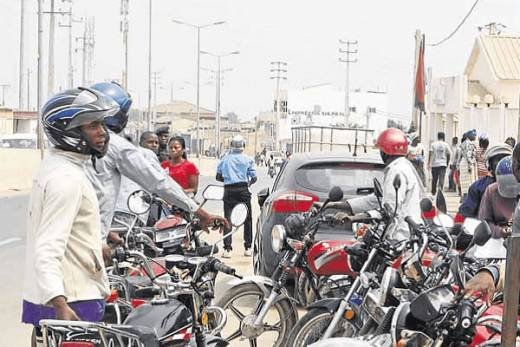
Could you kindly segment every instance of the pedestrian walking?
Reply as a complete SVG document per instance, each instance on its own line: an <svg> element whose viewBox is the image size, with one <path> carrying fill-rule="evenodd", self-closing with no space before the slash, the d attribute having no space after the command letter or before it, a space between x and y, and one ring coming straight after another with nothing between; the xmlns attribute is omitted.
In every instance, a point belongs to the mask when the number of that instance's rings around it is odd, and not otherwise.
<svg viewBox="0 0 520 347"><path fill-rule="evenodd" d="M420 140L419 136L415 136L412 140L409 149L407 157L410 161L416 170L422 182L423 186L426 186L426 180L424 168L424 148Z"/></svg>
<svg viewBox="0 0 520 347"><path fill-rule="evenodd" d="M448 180L449 184L448 189L449 192L455 192L458 190L457 175L457 170L458 154L460 154L458 142L458 137L453 137L452 140L451 153L452 153L449 166L449 171Z"/></svg>
<svg viewBox="0 0 520 347"><path fill-rule="evenodd" d="M432 177L432 194L436 194L438 186L441 191L443 190L445 177L446 169L450 161L451 151L449 145L445 141L445 136L444 132L438 132L437 137L438 140L432 143L429 152L428 167L431 171Z"/></svg>
<svg viewBox="0 0 520 347"><path fill-rule="evenodd" d="M482 132L479 136L479 143L476 152L477 177L478 178L480 178L488 175L488 171L486 165L485 157L485 153L487 150L489 146L489 139L487 134Z"/></svg>
<svg viewBox="0 0 520 347"><path fill-rule="evenodd" d="M218 164L217 169L216 179L224 183L224 209L225 217L229 219L233 208L240 203L246 203L248 210L248 214L244 226L244 256L251 256L252 236L251 194L249 190L249 185L256 183L257 177L253 160L248 156L242 153L245 147L245 141L242 136L238 135L232 138L230 145L231 148L228 154L223 157ZM230 258L232 249L232 236L224 238L224 249L223 258ZM231 228L225 228L225 234L230 232Z"/></svg>
<svg viewBox="0 0 520 347"><path fill-rule="evenodd" d="M477 180L476 157L476 146L475 142L477 134L476 130L474 129L466 132L465 135L465 140L461 144L461 157L459 161L460 181L461 193L463 200L468 191L470 185Z"/></svg>

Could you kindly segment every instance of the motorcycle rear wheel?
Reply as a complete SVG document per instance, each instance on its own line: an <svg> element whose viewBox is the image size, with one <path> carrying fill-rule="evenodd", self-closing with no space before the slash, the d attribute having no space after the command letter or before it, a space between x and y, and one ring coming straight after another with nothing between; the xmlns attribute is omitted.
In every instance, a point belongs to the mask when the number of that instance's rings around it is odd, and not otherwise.
<svg viewBox="0 0 520 347"><path fill-rule="evenodd" d="M226 311L228 318L228 323L226 327L230 328L230 321L232 317L240 321L240 326L236 329L232 328L233 332L231 333L225 329L220 334L228 341L248 337L244 335L244 318L248 319L258 305L264 301L264 293L255 283L243 283L229 289L223 297L218 300L217 305L221 307ZM285 343L289 334L296 323L297 319L297 313L288 299L277 301L274 305L273 305L267 315L271 319L273 310L278 314L279 320L276 324L266 325L264 320L264 327L268 332L277 331L278 335L274 342L269 341L269 345L276 347L289 346ZM266 331L263 331L260 335L253 339L249 339L250 346L266 346L265 342L258 341ZM235 301L245 297L249 300L245 302L250 302L251 306L247 310L244 306L235 307Z"/></svg>
<svg viewBox="0 0 520 347"><path fill-rule="evenodd" d="M289 335L287 346L296 347L304 347L320 340L332 320L333 316L329 311L323 308L313 308L306 313L296 324ZM343 320L339 323L343 326L331 337L348 337L355 336L357 329L350 322Z"/></svg>

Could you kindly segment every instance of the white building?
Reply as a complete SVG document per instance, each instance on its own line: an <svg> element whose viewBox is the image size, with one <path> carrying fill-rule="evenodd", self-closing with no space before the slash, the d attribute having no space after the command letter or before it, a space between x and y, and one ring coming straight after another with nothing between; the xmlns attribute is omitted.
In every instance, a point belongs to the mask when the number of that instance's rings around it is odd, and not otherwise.
<svg viewBox="0 0 520 347"><path fill-rule="evenodd" d="M461 137L463 132L475 128L479 134L485 131L490 137L491 143L502 142L509 136L517 138L519 127L520 73L520 37L505 35L479 35L476 39L472 51L462 75L449 77L432 78L429 87L427 106L427 113L423 118L423 141L427 146L430 141L435 140L437 131L445 131L448 142L453 136Z"/></svg>
<svg viewBox="0 0 520 347"><path fill-rule="evenodd" d="M291 142L291 128L301 126L321 126L344 127L345 123L344 105L345 101L345 95L344 90L326 84L283 92L282 100L286 98L287 102L287 113L281 115L279 122L279 139L281 143ZM349 126L372 129L377 133L386 127L387 122L388 98L386 91L378 90L365 90L355 89L350 91L350 97L349 101L350 109Z"/></svg>

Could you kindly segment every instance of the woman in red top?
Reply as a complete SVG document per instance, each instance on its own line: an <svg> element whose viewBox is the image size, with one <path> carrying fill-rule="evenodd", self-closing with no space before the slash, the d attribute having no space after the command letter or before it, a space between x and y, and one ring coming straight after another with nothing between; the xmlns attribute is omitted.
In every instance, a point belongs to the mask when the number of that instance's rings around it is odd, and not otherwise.
<svg viewBox="0 0 520 347"><path fill-rule="evenodd" d="M169 175L183 188L186 193L191 193L194 195L197 193L199 180L199 172L196 166L191 162L187 160L187 156L185 152L185 142L183 138L179 136L171 137L168 143L169 151L169 160L162 161L161 166L168 171Z"/></svg>

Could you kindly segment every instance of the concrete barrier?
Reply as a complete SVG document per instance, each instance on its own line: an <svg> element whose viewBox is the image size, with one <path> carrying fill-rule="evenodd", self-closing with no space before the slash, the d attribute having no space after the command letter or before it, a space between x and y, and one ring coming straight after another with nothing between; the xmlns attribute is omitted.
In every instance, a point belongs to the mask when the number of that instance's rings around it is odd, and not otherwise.
<svg viewBox="0 0 520 347"><path fill-rule="evenodd" d="M39 150L25 149L14 149L0 148L0 192L12 190L26 190L31 188L34 175L40 164L40 154ZM213 158L201 158L200 161L196 158L190 158L198 167L201 175L215 177L217 160Z"/></svg>

